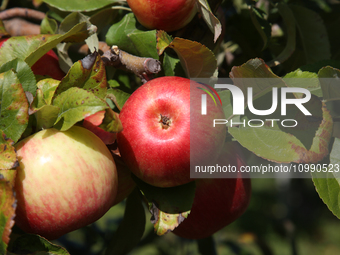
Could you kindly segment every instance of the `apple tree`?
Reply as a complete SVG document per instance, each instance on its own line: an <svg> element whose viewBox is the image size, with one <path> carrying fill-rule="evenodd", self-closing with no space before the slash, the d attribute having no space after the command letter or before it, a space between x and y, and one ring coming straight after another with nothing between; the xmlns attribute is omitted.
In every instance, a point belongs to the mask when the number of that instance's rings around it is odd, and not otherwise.
<svg viewBox="0 0 340 255"><path fill-rule="evenodd" d="M276 254L262 238L258 225L256 213L266 214L259 190L270 183L280 188L279 196L287 195L277 207L285 221L280 223L292 254L296 254L296 232L286 204L295 181L310 185L309 190L328 213L340 218L339 185L340 159L339 103L340 97L339 4L332 1L322 0L313 1L259 0L252 1L192 0L167 1L155 0L95 0L84 1L48 0L16 1L2 0L0 15L0 221L0 254L179 254ZM249 170L244 172L233 171L221 178L194 178L190 175L192 158L231 168ZM200 79L214 83L220 79L234 83L229 89L203 84ZM201 94L207 95L210 123L201 113ZM235 234L240 241L230 241L225 235L239 223L243 232ZM192 100L191 86L195 86L197 99ZM242 114L235 114L236 106L240 106ZM234 90L243 96L236 99ZM309 219L307 211L301 218ZM270 175L263 174L274 168ZM269 187L266 194L274 193Z"/></svg>

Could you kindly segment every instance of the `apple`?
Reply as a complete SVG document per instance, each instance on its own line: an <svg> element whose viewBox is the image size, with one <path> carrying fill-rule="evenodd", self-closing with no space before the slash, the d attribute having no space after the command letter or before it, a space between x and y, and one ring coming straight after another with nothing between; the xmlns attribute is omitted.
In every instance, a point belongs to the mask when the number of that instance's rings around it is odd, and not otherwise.
<svg viewBox="0 0 340 255"><path fill-rule="evenodd" d="M53 79L60 80L65 76L65 74L61 69L59 65L59 61L58 57L53 50L50 50L37 61L31 68L33 72L35 75L48 76L52 77ZM0 39L0 47L1 49L2 45L10 38L4 38Z"/></svg>
<svg viewBox="0 0 340 255"><path fill-rule="evenodd" d="M159 0L127 0L128 4L138 21L145 27L149 29L154 29L163 30L169 32L177 30L183 27L189 23L193 18L197 12L196 4L196 0L173 0L169 1Z"/></svg>
<svg viewBox="0 0 340 255"><path fill-rule="evenodd" d="M225 119L223 109L220 103L216 104L210 96L207 97L207 103L208 115L201 115L201 95L205 93L201 88L206 88L205 86L181 77L166 76L150 80L133 92L124 105L119 116L124 130L117 134L118 147L122 158L133 174L146 183L159 187L172 187L190 182L190 163L195 162L196 165L206 164L216 159L223 147L226 134L226 125L213 126L213 119Z"/></svg>
<svg viewBox="0 0 340 255"><path fill-rule="evenodd" d="M106 144L112 144L115 142L116 138L116 133L114 133L106 131L99 127L102 123L105 116L105 110L103 110L89 116L85 118L83 122L83 126L95 134Z"/></svg>
<svg viewBox="0 0 340 255"><path fill-rule="evenodd" d="M234 221L244 213L248 206L251 195L251 179L249 179L249 175L242 173L235 173L236 178L214 179L196 179L196 187L195 196L190 214L188 216L178 227L173 230L173 233L181 237L191 239L202 239L210 236ZM235 166L239 169L242 165L246 165L243 155L237 142L227 142L217 162L221 166L229 164Z"/></svg>
<svg viewBox="0 0 340 255"><path fill-rule="evenodd" d="M17 197L17 208L15 220L17 226L26 232L40 235L50 240L55 239L69 232L85 226L97 220L105 214L113 204L117 193L117 176L116 165L110 152L104 143L95 135L83 127L74 126L68 130L63 132L53 128L40 131L18 142L15 146L19 163L15 185L15 189Z"/></svg>

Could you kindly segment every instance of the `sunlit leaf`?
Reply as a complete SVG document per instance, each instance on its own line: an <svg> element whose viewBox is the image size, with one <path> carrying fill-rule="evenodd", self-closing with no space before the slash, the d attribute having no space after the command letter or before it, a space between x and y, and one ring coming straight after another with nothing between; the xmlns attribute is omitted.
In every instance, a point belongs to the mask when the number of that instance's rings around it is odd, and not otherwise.
<svg viewBox="0 0 340 255"><path fill-rule="evenodd" d="M16 153L14 146L14 142L10 139L6 137L6 136L1 129L0 132L0 170L4 170L11 169L15 168L18 164Z"/></svg>
<svg viewBox="0 0 340 255"><path fill-rule="evenodd" d="M31 69L26 62L20 59L14 59L4 64L0 67L0 73L2 73L13 69L15 71L18 78L24 90L29 92L35 95L37 87L36 84L36 80L34 74Z"/></svg>
<svg viewBox="0 0 340 255"><path fill-rule="evenodd" d="M319 76L324 100L340 100L340 70L329 66L328 66L319 70L318 76Z"/></svg>
<svg viewBox="0 0 340 255"><path fill-rule="evenodd" d="M71 0L73 1L65 0L44 0L42 1L58 9L63 11L76 12L91 11L103 8L103 7L114 4L114 3L121 2L121 0L88 0L84 2L85 1L79 0Z"/></svg>
<svg viewBox="0 0 340 255"><path fill-rule="evenodd" d="M54 98L55 97L70 88L73 87L81 88L90 91L98 97L103 98L105 97L107 90L107 84L105 68L104 64L98 52L95 52L78 61L71 67L71 68L67 74L58 86L54 94Z"/></svg>
<svg viewBox="0 0 340 255"><path fill-rule="evenodd" d="M65 91L57 96L53 101L53 105L59 107L59 112L58 117L55 124L62 120L60 130L64 131L72 127L76 123L84 119L84 118L104 109L109 108L105 101L102 100L89 91L75 87L74 87Z"/></svg>
<svg viewBox="0 0 340 255"><path fill-rule="evenodd" d="M240 122L245 123L237 127L228 128L229 133L243 146L257 155L268 160L276 162L282 162L311 163L315 163L323 159L329 153L328 149L328 145L332 135L333 122L330 114L324 103L312 95L312 99L304 105L312 114L312 116L305 116L302 112L292 105L287 105L287 114L283 119L278 109L275 114L263 117L255 116L246 111L246 116L242 116ZM249 127L248 120L255 119L262 119L264 125L257 127ZM294 127L283 127L282 122L285 119L295 120L298 124ZM268 98L264 97L257 99L261 102L268 101ZM287 121L284 125L292 125L292 122ZM255 125L259 125L258 121Z"/></svg>
<svg viewBox="0 0 340 255"><path fill-rule="evenodd" d="M14 170L0 170L0 202L1 200L0 207L0 231L1 235L0 248L0 253L5 254L10 239L9 239L14 222L16 203L14 187L14 182L16 171Z"/></svg>
<svg viewBox="0 0 340 255"><path fill-rule="evenodd" d="M12 71L7 71L7 72L0 74L0 128L6 135L9 138L16 142L18 141L25 130L27 126L29 117L28 112L28 104L25 93L16 74Z"/></svg>
<svg viewBox="0 0 340 255"><path fill-rule="evenodd" d="M336 217L340 218L340 202L339 198L340 194L340 171L339 167L340 163L340 138L335 138L330 155L330 164L327 164L328 169L328 173L320 172L316 171L312 173L313 181L317 191L320 197L330 210Z"/></svg>

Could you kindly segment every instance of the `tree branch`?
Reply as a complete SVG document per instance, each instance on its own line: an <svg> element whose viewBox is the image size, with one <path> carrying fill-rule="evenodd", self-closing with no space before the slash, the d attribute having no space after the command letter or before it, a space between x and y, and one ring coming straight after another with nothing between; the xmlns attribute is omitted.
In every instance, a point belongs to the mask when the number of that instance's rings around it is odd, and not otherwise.
<svg viewBox="0 0 340 255"><path fill-rule="evenodd" d="M8 9L1 12L0 13L0 18L1 20L5 20L10 19L16 17L20 17L32 19L40 20L44 19L45 15L45 13L39 11L26 8L11 8L13 9Z"/></svg>
<svg viewBox="0 0 340 255"><path fill-rule="evenodd" d="M150 80L154 78L154 74L158 73L161 69L161 64L158 60L151 58L147 58L135 56L128 53L120 49L116 46L112 46L110 50L104 52L102 59L106 65L125 70L132 72L140 78L144 84L145 83Z"/></svg>

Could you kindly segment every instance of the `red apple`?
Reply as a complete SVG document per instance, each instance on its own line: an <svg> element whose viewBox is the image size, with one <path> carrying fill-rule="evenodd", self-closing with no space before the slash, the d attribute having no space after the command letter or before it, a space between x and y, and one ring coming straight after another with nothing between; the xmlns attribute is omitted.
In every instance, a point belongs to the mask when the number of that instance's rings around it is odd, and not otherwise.
<svg viewBox="0 0 340 255"><path fill-rule="evenodd" d="M59 65L59 62L58 57L53 50L50 50L37 61L31 68L33 72L35 75L48 76L52 77L53 79L60 80L65 76L65 74L61 69ZM9 39L7 38L2 38L4 39L0 39L0 47Z"/></svg>
<svg viewBox="0 0 340 255"><path fill-rule="evenodd" d="M115 163L110 152L104 143L93 133L82 127L75 126L66 131L62 132L52 128L43 130L21 141L15 146L17 153L19 164L15 186L17 198L16 224L24 231L41 235L49 239L55 239L69 232L85 226L97 220L105 214L113 204L117 191L117 173Z"/></svg>
<svg viewBox="0 0 340 255"><path fill-rule="evenodd" d="M211 97L207 96L207 103L208 115L201 115L201 95L205 93L201 88L206 88L205 86L185 78L167 76L154 79L139 87L129 98L124 105L120 114L120 119L123 126L123 131L117 134L118 147L122 158L132 172L140 179L152 185L160 187L172 187L190 182L190 163L194 161L196 165L205 164L216 159L223 147L226 133L226 125L219 125L213 128L213 119L225 119L221 103L216 104Z"/></svg>
<svg viewBox="0 0 340 255"><path fill-rule="evenodd" d="M245 211L249 203L251 195L251 181L245 173L235 173L236 178L216 179L196 179L196 188L194 201L189 216L176 228L172 231L177 235L184 238L193 239L200 239L205 238L215 233L219 230L231 223L241 216ZM237 166L237 169L246 164L239 146L238 142L227 142L217 162L220 166L227 165Z"/></svg>
<svg viewBox="0 0 340 255"><path fill-rule="evenodd" d="M189 23L193 18L197 12L196 5L196 0L173 0L169 1L159 0L126 0L129 6L139 22L144 26L149 29L154 29L163 30L168 32L177 30L183 27Z"/></svg>
<svg viewBox="0 0 340 255"><path fill-rule="evenodd" d="M95 134L106 144L111 144L115 142L116 138L116 133L108 132L99 127L99 125L103 123L102 122L105 116L105 110L103 110L89 116L85 118L83 122L83 126Z"/></svg>

